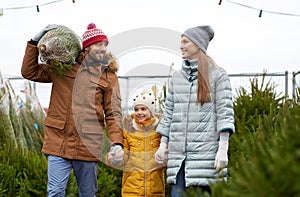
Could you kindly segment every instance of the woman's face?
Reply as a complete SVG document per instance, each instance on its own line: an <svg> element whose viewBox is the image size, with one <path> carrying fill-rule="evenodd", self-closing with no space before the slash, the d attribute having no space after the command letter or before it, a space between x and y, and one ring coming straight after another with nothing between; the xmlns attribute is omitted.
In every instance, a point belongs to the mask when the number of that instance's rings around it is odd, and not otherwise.
<svg viewBox="0 0 300 197"><path fill-rule="evenodd" d="M140 121L145 121L151 119L151 113L149 109L144 105L139 104L141 105L136 105L134 108L134 112L136 116L136 118Z"/></svg>
<svg viewBox="0 0 300 197"><path fill-rule="evenodd" d="M198 58L199 53L199 49L200 50L198 46L193 43L188 37L184 36L183 37L182 35L180 48L182 52L182 58L185 59L193 60Z"/></svg>

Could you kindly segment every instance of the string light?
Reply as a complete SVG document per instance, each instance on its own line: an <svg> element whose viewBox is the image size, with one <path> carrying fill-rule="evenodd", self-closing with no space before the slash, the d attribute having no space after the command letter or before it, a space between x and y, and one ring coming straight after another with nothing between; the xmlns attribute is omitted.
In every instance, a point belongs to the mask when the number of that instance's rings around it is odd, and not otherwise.
<svg viewBox="0 0 300 197"><path fill-rule="evenodd" d="M271 14L283 15L287 16L300 17L300 15L298 14L293 14L289 13L279 12L264 10L250 6L243 4L235 2L230 0L225 0L228 2L234 4L251 9L260 11L259 12L259 17L262 17L262 13L263 11ZM56 1L51 1L47 3L42 4L33 6L28 6L14 7L4 8L0 8L0 16L2 16L4 12L4 10L23 9L29 8L36 7L37 12L40 12L40 7L42 6L51 4L63 1L64 0L54 0ZM220 5L222 4L222 0L219 0L218 4ZM73 3L75 3L75 0L72 0Z"/></svg>
<svg viewBox="0 0 300 197"><path fill-rule="evenodd" d="M36 7L37 12L40 12L40 7L43 6L59 2L64 1L62 0L54 0L56 1L51 1L47 3L37 5L27 6L12 7L4 8L0 8L0 16L2 16L4 12L4 10L11 10L22 9L26 9ZM73 1L74 4L75 2L75 0L71 0Z"/></svg>
<svg viewBox="0 0 300 197"><path fill-rule="evenodd" d="M260 18L262 15L262 10L260 10L259 15Z"/></svg>
<svg viewBox="0 0 300 197"><path fill-rule="evenodd" d="M272 14L283 15L287 16L300 17L300 15L298 14L293 14L289 13L279 12L264 10L257 8L247 5L239 3L229 0L224 0L230 3L244 7L255 10L259 11L259 17L262 17L262 12L266 12ZM222 0L220 0L219 3L220 6L222 1Z"/></svg>

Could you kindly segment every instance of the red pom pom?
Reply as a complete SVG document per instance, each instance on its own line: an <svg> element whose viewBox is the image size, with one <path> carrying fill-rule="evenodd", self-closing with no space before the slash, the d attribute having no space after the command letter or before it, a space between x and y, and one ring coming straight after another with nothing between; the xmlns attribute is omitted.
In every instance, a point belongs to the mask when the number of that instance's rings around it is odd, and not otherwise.
<svg viewBox="0 0 300 197"><path fill-rule="evenodd" d="M87 27L88 31L90 29L95 29L96 27L97 26L93 23L90 23Z"/></svg>

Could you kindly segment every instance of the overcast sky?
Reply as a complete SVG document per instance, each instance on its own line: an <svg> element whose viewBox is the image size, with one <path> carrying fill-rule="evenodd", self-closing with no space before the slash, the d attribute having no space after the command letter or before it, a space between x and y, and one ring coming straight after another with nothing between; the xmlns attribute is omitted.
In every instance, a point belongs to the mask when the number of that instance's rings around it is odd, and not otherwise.
<svg viewBox="0 0 300 197"><path fill-rule="evenodd" d="M223 0L221 5L218 5L219 0L108 0L104 1L96 0L75 0L75 4L70 0L42 5L53 0L0 0L0 8L3 8L3 14L0 18L0 61L0 71L5 75L21 76L20 69L25 48L26 42L48 24L55 24L64 25L72 29L81 37L89 23L93 22L106 33L109 38L119 37L124 33L132 30L151 27L171 31L172 36L170 41L170 48L157 46L148 47L146 42L152 34L161 32L157 30L150 30L148 34L140 34L135 30L132 34L136 40L131 37L129 42L145 41L145 46L130 48L122 54L115 52L116 48L110 48L118 56L120 65L119 75L124 75L135 67L141 65L154 63L168 66L173 63L175 69L180 68L181 61L180 54L173 50L173 44L179 51L180 36L176 40L176 33L180 34L188 28L199 25L211 25L215 31L215 36L209 45L207 53L214 58L218 65L226 69L228 73L254 73L266 71L270 73L287 71L291 72L300 70L300 17L263 12L262 17L258 17L259 13L255 8L278 13L300 14L300 0L237 0L229 1ZM128 42L119 41L119 45L126 48ZM35 5L39 5L40 12L36 11ZM164 34L160 39L164 40L168 38ZM243 4L252 8L248 8L234 3ZM30 7L22 9L11 9L9 8Z"/></svg>

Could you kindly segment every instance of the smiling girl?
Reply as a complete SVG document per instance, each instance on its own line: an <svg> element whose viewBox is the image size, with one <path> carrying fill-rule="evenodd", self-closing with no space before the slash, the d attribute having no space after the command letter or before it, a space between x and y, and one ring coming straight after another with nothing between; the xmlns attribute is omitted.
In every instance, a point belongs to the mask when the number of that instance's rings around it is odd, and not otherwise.
<svg viewBox="0 0 300 197"><path fill-rule="evenodd" d="M156 128L162 116L163 115L155 113L155 109L156 99L152 91L145 90L145 91L135 96L133 103L134 112L130 115L124 117L123 123L124 149L124 159L117 164L110 162L110 166L117 167L123 167L122 188L122 196L154 196L161 197L165 196L165 189L164 168L166 163L166 159L163 163L155 163L154 154L160 146L161 135L156 132Z"/></svg>

